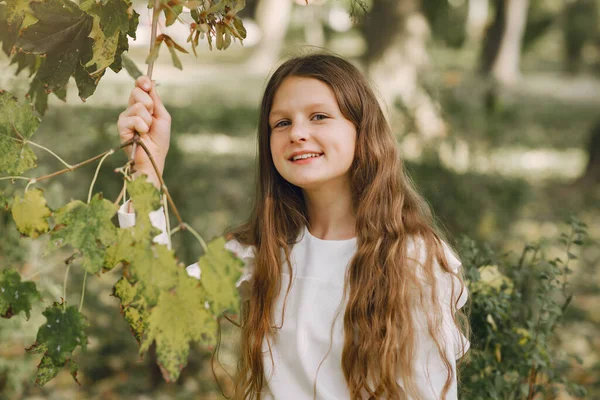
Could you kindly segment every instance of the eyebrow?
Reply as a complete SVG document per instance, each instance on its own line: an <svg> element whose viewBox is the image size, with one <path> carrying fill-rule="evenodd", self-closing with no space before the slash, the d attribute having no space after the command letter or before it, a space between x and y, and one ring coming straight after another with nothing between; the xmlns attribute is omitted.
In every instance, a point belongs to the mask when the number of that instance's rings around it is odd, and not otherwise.
<svg viewBox="0 0 600 400"><path fill-rule="evenodd" d="M324 103L310 103L304 108L306 109L315 108L326 107L330 107L330 104ZM285 110L282 110L276 109L271 111L269 114L269 118L273 118L273 116L282 115L280 114L285 114Z"/></svg>

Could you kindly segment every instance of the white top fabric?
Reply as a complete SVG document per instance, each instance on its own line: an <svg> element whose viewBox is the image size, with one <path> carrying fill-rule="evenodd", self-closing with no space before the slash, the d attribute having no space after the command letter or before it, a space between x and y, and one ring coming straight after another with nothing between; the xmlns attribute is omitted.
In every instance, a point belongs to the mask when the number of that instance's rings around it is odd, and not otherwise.
<svg viewBox="0 0 600 400"><path fill-rule="evenodd" d="M324 400L350 399L350 394L340 365L344 340L343 321L345 306L342 302L345 273L349 263L357 248L357 238L342 240L324 240L314 237L305 226L299 237L299 242L292 247L290 258L294 275L286 306L284 324L281 319L284 299L290 274L285 273L282 280L282 288L276 303L275 325L280 327L271 346L274 364L273 369L265 340L263 346L267 387L264 394L265 399L290 400L313 399L314 384L316 380L316 398ZM441 393L447 377L447 372L433 340L427 330L426 313L415 312L414 319L417 332L417 347L415 363L415 379L422 399L441 399ZM450 310L451 278L449 274L443 274L438 265L438 296L444 312L443 325L447 346L447 353L453 368L456 369L456 362L469 348L470 342L455 328ZM245 272L236 285L242 297L248 296L254 261L254 247L241 245L237 240L231 240L224 245L245 262ZM120 227L128 227L135 224L135 215L127 213L126 203L118 212ZM164 214L161 209L150 213L151 223L160 230L165 230ZM413 240L408 245L413 257L423 263L426 255L422 246L416 247ZM444 242L447 260L455 272L461 266L460 262ZM455 285L455 299L460 295L458 307L462 307L467 299L466 288ZM196 263L186 267L189 275L201 279L201 272ZM446 400L457 399L456 372ZM166 237L164 233L154 238L155 242L166 244Z"/></svg>

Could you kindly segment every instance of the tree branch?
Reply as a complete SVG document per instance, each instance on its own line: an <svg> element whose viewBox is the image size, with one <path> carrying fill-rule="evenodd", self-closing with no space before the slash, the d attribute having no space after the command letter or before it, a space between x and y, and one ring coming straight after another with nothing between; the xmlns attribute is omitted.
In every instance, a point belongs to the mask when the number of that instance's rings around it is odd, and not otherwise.
<svg viewBox="0 0 600 400"><path fill-rule="evenodd" d="M185 224L184 223L179 213L167 188L151 153L147 147L144 143L140 138L134 138L139 145L143 148L147 155L150 160L154 170L159 180L161 188L166 195L170 206L174 213L178 221L179 225Z"/></svg>
<svg viewBox="0 0 600 400"><path fill-rule="evenodd" d="M98 155L86 160L71 166L71 169L67 168L62 170L57 171L53 173L36 178L32 178L37 182L51 178L62 174L68 172L72 171L80 167L88 164L98 159L103 157L107 154L131 145L135 139L132 139L122 144L116 148L110 149Z"/></svg>

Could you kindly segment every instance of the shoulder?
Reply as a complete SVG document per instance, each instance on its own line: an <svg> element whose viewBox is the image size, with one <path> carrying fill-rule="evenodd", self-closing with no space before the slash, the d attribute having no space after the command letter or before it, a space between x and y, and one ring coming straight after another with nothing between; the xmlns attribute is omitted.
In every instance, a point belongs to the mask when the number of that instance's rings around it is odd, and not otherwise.
<svg viewBox="0 0 600 400"><path fill-rule="evenodd" d="M421 266L423 266L428 256L432 249L429 249L424 239L420 236L411 236L406 242L408 257L416 261ZM459 272L462 264L458 256L446 242L440 239L442 253L446 260L450 268L454 272ZM436 272L442 272L440 261L433 253L433 261Z"/></svg>
<svg viewBox="0 0 600 400"><path fill-rule="evenodd" d="M255 246L249 245L245 245L240 242L236 239L231 239L226 242L224 247L228 250L234 253L237 257L241 259L245 262L250 262L254 260L256 252Z"/></svg>
<svg viewBox="0 0 600 400"><path fill-rule="evenodd" d="M425 264L429 254L433 249L427 247L425 240L420 237L412 237L407 244L407 253L409 258L415 260L416 275L423 286L424 290L428 293L435 281L435 291L439 301L443 304L450 307L453 311L461 308L465 305L468 299L468 293L466 285L461 277L463 273L461 260L449 244L440 239L442 255L450 270L444 268L440 259L434 254L432 254L432 270L426 272Z"/></svg>

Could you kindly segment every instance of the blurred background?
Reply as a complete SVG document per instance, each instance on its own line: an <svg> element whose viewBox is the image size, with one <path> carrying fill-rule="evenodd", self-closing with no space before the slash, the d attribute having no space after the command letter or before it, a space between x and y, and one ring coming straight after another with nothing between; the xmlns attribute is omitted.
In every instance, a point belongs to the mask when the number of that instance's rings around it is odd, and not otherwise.
<svg viewBox="0 0 600 400"><path fill-rule="evenodd" d="M162 50L152 76L159 84L158 90L172 117L172 141L164 177L183 218L208 239L249 216L254 182L258 105L269 73L286 57L324 49L348 58L368 75L380 96L410 173L454 243L463 234L503 252L520 252L524 244L554 238L566 229L565 220L573 214L589 226L590 238L600 238L600 0L310 0L307 6L304 0L248 0L241 14L248 33L243 46L236 42L226 51L209 50L206 42L201 40L197 56L182 54L183 71L174 68L166 49ZM79 398L182 398L220 398L208 361L211 355L195 347L178 383L166 385L150 354L140 360L137 345L120 313L118 300L109 294L120 273L114 270L88 281L84 312L92 322L87 354L76 352L82 386L78 387L66 371L42 388L32 385L39 356L25 354L44 318L36 309L29 321L17 317L0 322L0 398L54 399ZM117 74L108 69L95 94L82 104L72 83L66 104L51 95L48 110L34 138L73 164L118 144L117 117L125 108L134 81L124 70ZM564 373L588 389L587 399L600 398L600 297L599 246L585 245L572 267L571 285L575 295L558 333L556 344L566 353L579 356L582 364L572 363ZM0 227L0 260L2 268L17 267L23 276L33 275L48 302L61 297L65 253L47 253L43 240L20 239L8 213L2 213ZM71 199L86 199L95 164L39 184L51 206L56 209ZM144 73L149 44L151 14L144 1L133 1L140 18L136 41L131 41L129 55ZM126 162L124 153L107 158L95 187L109 199L117 199L123 181L112 171ZM22 99L29 86L25 72L18 75L0 52L0 86ZM178 256L186 265L195 262L202 249L191 235L177 233L174 238ZM40 161L32 177L60 169L61 165L46 153L36 151ZM181 23L165 28L159 28L185 47L189 28ZM72 270L67 298L77 302L83 273ZM187 8L181 18L191 23ZM561 392L556 398L566 399L570 396Z"/></svg>

